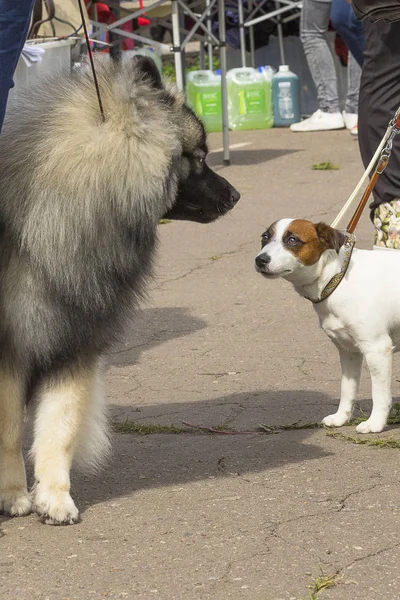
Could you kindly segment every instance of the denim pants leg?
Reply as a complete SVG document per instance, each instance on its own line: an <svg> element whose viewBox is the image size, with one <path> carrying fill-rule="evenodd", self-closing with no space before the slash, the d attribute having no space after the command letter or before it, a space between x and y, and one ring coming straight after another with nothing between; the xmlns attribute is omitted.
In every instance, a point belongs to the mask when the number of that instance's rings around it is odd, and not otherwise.
<svg viewBox="0 0 400 600"><path fill-rule="evenodd" d="M347 94L345 104L345 111L348 113L352 113L357 114L358 112L359 95L361 75L361 68L355 59L353 55L349 52L348 56L347 77L348 88L347 89Z"/></svg>
<svg viewBox="0 0 400 600"><path fill-rule="evenodd" d="M21 51L25 42L30 22L30 18L33 5L33 0L0 0L0 132L3 123L9 91L13 85L13 75L15 71Z"/></svg>
<svg viewBox="0 0 400 600"><path fill-rule="evenodd" d="M326 35L329 24L331 8L331 0L303 0L303 5L300 22L300 36L307 61L317 92L319 107L322 111L333 113L340 111L335 67L333 57L329 47Z"/></svg>
<svg viewBox="0 0 400 600"><path fill-rule="evenodd" d="M363 28L362 24L356 19L352 6L345 0L332 0L331 16L331 20L334 27L361 68L363 63L363 56L365 44Z"/></svg>

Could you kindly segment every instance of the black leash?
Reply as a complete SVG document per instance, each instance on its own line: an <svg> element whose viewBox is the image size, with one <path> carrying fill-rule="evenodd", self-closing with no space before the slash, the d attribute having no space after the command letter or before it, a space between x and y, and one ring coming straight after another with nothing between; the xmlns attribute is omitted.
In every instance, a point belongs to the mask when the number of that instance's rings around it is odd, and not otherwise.
<svg viewBox="0 0 400 600"><path fill-rule="evenodd" d="M90 62L94 81L101 115L102 121L105 122L105 116L101 98L100 91L99 87L94 63L92 50L90 46L90 43L83 11L82 0L78 0L78 3L81 16L85 39L86 41L88 52Z"/></svg>

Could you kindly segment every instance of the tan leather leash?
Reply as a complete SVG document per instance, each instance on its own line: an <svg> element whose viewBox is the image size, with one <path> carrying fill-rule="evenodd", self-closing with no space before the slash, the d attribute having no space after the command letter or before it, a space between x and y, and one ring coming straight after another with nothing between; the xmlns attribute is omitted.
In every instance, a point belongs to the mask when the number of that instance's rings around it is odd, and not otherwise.
<svg viewBox="0 0 400 600"><path fill-rule="evenodd" d="M390 122L384 137L380 145L384 144L374 171L367 186L355 211L346 228L346 233L353 234L364 209L379 177L387 167L390 157L392 151L393 141L397 134L400 133L400 106L393 118ZM344 212L343 208L332 224L332 227L336 227ZM359 183L344 208L347 209L354 198L355 192L359 187ZM371 162L367 168L366 173L362 176L361 181L363 180L375 163L375 159L371 168Z"/></svg>
<svg viewBox="0 0 400 600"><path fill-rule="evenodd" d="M368 200L374 188L379 177L385 169L389 161L395 136L400 132L400 106L390 123L378 150L382 147L379 158L374 171L358 205L345 231L346 240L343 246L343 262L340 272L334 275L327 284L322 291L319 298L305 297L316 305L328 298L336 289L344 277L347 271L355 244L356 240L354 232ZM350 205L355 197L356 192L360 185L375 163L375 159L371 166L371 162L357 187L331 226L336 226L344 212Z"/></svg>
<svg viewBox="0 0 400 600"><path fill-rule="evenodd" d="M392 149L393 141L396 135L400 133L400 107L389 125L390 134L382 151L375 169L367 187L364 192L360 201L345 231L350 234L354 233L354 231L358 223L367 202L376 184L379 177L385 169L389 161Z"/></svg>

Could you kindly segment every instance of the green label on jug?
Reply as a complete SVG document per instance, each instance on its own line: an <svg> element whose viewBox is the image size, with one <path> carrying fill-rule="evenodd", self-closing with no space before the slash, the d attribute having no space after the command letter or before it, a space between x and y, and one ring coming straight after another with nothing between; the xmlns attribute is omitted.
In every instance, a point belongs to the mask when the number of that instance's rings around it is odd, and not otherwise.
<svg viewBox="0 0 400 600"><path fill-rule="evenodd" d="M221 115L222 111L221 102L221 96L219 91L212 91L208 92L196 92L196 113L200 116L206 117L208 116Z"/></svg>
<svg viewBox="0 0 400 600"><path fill-rule="evenodd" d="M266 109L265 108L265 89L259 89L255 90L239 90L239 115L252 114L264 114Z"/></svg>

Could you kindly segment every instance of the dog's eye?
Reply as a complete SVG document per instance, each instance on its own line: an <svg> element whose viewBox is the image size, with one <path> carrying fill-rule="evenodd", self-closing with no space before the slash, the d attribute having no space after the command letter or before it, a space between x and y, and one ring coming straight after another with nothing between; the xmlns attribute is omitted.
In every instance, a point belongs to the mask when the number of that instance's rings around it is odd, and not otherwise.
<svg viewBox="0 0 400 600"><path fill-rule="evenodd" d="M287 240L286 243L291 246L295 246L299 243L299 239L298 238L294 236L290 236Z"/></svg>
<svg viewBox="0 0 400 600"><path fill-rule="evenodd" d="M202 166L204 165L205 161L205 157L202 157L197 159L199 165Z"/></svg>
<svg viewBox="0 0 400 600"><path fill-rule="evenodd" d="M269 240L269 236L267 232L261 236L261 246L262 248L266 245Z"/></svg>

